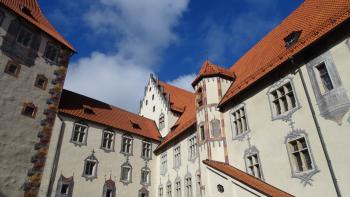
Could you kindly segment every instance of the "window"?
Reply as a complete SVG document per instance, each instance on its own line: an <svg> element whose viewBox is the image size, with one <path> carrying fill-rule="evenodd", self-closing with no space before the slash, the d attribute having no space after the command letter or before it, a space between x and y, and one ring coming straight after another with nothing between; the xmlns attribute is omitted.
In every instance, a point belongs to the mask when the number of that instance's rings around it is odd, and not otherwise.
<svg viewBox="0 0 350 197"><path fill-rule="evenodd" d="M144 185L149 185L150 183L150 170L147 168L142 168L141 171L141 184Z"/></svg>
<svg viewBox="0 0 350 197"><path fill-rule="evenodd" d="M1 26L3 21L5 17L5 16L4 12L0 10L0 26Z"/></svg>
<svg viewBox="0 0 350 197"><path fill-rule="evenodd" d="M84 177L88 180L91 180L97 178L97 171L98 161L94 154L96 152L92 151L92 154L88 157L85 160L83 176Z"/></svg>
<svg viewBox="0 0 350 197"><path fill-rule="evenodd" d="M153 112L155 112L155 106L153 106Z"/></svg>
<svg viewBox="0 0 350 197"><path fill-rule="evenodd" d="M236 136L238 136L242 134L243 133L248 132L248 127L246 113L245 106L243 105L244 106L240 106L235 110L234 110L232 114L233 126L234 127Z"/></svg>
<svg viewBox="0 0 350 197"><path fill-rule="evenodd" d="M113 151L114 147L114 132L108 130L104 130L102 133L102 141L101 148L107 151Z"/></svg>
<svg viewBox="0 0 350 197"><path fill-rule="evenodd" d="M187 175L185 178L185 197L192 197L192 179L190 175Z"/></svg>
<svg viewBox="0 0 350 197"><path fill-rule="evenodd" d="M148 197L149 192L148 191L146 188L143 188L139 190L139 197Z"/></svg>
<svg viewBox="0 0 350 197"><path fill-rule="evenodd" d="M273 114L274 116L278 116L291 110L295 108L296 108L296 100L291 82L288 82L278 88L270 92L270 94L272 98Z"/></svg>
<svg viewBox="0 0 350 197"><path fill-rule="evenodd" d="M221 137L221 131L220 124L220 120L216 119L213 120L209 123L211 123L212 137L216 138Z"/></svg>
<svg viewBox="0 0 350 197"><path fill-rule="evenodd" d="M201 141L204 141L205 139L205 132L204 125L200 125L199 127L200 137Z"/></svg>
<svg viewBox="0 0 350 197"><path fill-rule="evenodd" d="M174 148L174 168L176 168L180 167L181 163L181 152L180 145L178 145L178 146Z"/></svg>
<svg viewBox="0 0 350 197"><path fill-rule="evenodd" d="M15 77L17 77L19 74L21 67L21 66L11 61L9 61L6 66L4 72Z"/></svg>
<svg viewBox="0 0 350 197"><path fill-rule="evenodd" d="M121 152L125 154L131 155L132 154L133 144L133 139L132 137L127 135L123 135L122 140L122 147Z"/></svg>
<svg viewBox="0 0 350 197"><path fill-rule="evenodd" d="M151 143L146 141L142 141L142 152L141 157L145 159L151 159L152 153L152 145Z"/></svg>
<svg viewBox="0 0 350 197"><path fill-rule="evenodd" d="M109 179L110 180L106 180L103 188L103 197L115 197L116 195L116 189L115 182L113 180Z"/></svg>
<svg viewBox="0 0 350 197"><path fill-rule="evenodd" d="M162 130L165 126L165 117L163 113L162 113L159 118L159 130Z"/></svg>
<svg viewBox="0 0 350 197"><path fill-rule="evenodd" d="M288 48L292 46L298 41L301 34L301 31L293 31L293 32L288 35L288 36L284 38L285 43L285 47Z"/></svg>
<svg viewBox="0 0 350 197"><path fill-rule="evenodd" d="M44 57L50 61L55 62L57 62L59 54L60 51L58 47L51 43L47 43L46 49L45 50Z"/></svg>
<svg viewBox="0 0 350 197"><path fill-rule="evenodd" d="M201 175L199 171L197 171L196 176L196 184L197 182L196 186L196 190L197 196L201 196L201 190L200 192L201 188Z"/></svg>
<svg viewBox="0 0 350 197"><path fill-rule="evenodd" d="M79 144L86 144L86 142L88 126L84 124L80 123L75 123L73 129L73 133L71 141L74 143Z"/></svg>
<svg viewBox="0 0 350 197"><path fill-rule="evenodd" d="M320 65L316 66L316 68L318 71L319 77L321 81L323 89L324 89L323 93L327 92L333 89L334 87L331 79L326 66L325 63L321 63Z"/></svg>
<svg viewBox="0 0 350 197"><path fill-rule="evenodd" d="M128 163L124 163L121 167L121 179L120 177L121 182L126 183L130 183L132 179L132 168L130 164Z"/></svg>
<svg viewBox="0 0 350 197"><path fill-rule="evenodd" d="M154 100L154 93L152 96L152 100Z"/></svg>
<svg viewBox="0 0 350 197"><path fill-rule="evenodd" d="M32 103L24 103L22 111L22 115L33 118L35 118L37 111L37 107Z"/></svg>
<svg viewBox="0 0 350 197"><path fill-rule="evenodd" d="M148 104L148 100L146 100L145 103L146 107Z"/></svg>
<svg viewBox="0 0 350 197"><path fill-rule="evenodd" d="M22 28L19 32L17 36L16 42L25 47L30 47L31 42L33 38L33 34L28 30L24 28Z"/></svg>
<svg viewBox="0 0 350 197"><path fill-rule="evenodd" d="M258 153L252 153L254 154L247 155L246 158L247 172L251 175L257 177L257 178L262 179L261 167L258 155Z"/></svg>
<svg viewBox="0 0 350 197"><path fill-rule="evenodd" d="M175 196L177 197L181 197L181 183L180 178L177 178L175 182Z"/></svg>
<svg viewBox="0 0 350 197"><path fill-rule="evenodd" d="M73 176L68 178L67 178L62 175L61 175L57 183L56 196L57 197L71 197L72 195L74 183L73 178Z"/></svg>
<svg viewBox="0 0 350 197"><path fill-rule="evenodd" d="M38 74L40 75L37 75L34 85L34 86L44 90L46 89L48 83L48 79L44 76L46 75Z"/></svg>
<svg viewBox="0 0 350 197"><path fill-rule="evenodd" d="M314 169L313 168L313 163L310 154L307 142L306 141L305 137L302 137L297 139L291 140L288 143L288 147L291 159L292 165L294 169L292 169L296 172L302 172L310 170Z"/></svg>
<svg viewBox="0 0 350 197"><path fill-rule="evenodd" d="M166 173L167 169L167 154L166 152L162 154L161 157L161 166L160 171L161 169L161 174L165 175L164 174Z"/></svg>
<svg viewBox="0 0 350 197"><path fill-rule="evenodd" d="M199 88L198 89L196 93L196 102L198 107L201 107L203 104L203 92L201 87Z"/></svg>
<svg viewBox="0 0 350 197"><path fill-rule="evenodd" d="M164 193L163 188L163 187L161 184L159 187L159 197L163 197L164 195L163 191Z"/></svg>
<svg viewBox="0 0 350 197"><path fill-rule="evenodd" d="M194 136L190 138L189 141L189 159L191 160L196 158L197 154L197 140L196 136Z"/></svg>
<svg viewBox="0 0 350 197"><path fill-rule="evenodd" d="M172 197L172 186L170 181L169 180L166 187L166 191L167 197Z"/></svg>

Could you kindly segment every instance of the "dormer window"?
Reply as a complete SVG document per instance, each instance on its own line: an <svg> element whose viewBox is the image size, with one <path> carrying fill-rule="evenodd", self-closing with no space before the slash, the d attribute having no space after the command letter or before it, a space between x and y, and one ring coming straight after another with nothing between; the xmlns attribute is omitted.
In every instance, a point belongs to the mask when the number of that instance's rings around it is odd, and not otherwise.
<svg viewBox="0 0 350 197"><path fill-rule="evenodd" d="M87 114L94 114L93 108L87 105L83 105L84 113Z"/></svg>
<svg viewBox="0 0 350 197"><path fill-rule="evenodd" d="M293 32L288 35L288 36L284 38L285 43L285 47L288 48L295 44L298 41L301 34L301 31L293 31Z"/></svg>
<svg viewBox="0 0 350 197"><path fill-rule="evenodd" d="M137 123L131 121L132 127L135 129L141 129L140 125Z"/></svg>

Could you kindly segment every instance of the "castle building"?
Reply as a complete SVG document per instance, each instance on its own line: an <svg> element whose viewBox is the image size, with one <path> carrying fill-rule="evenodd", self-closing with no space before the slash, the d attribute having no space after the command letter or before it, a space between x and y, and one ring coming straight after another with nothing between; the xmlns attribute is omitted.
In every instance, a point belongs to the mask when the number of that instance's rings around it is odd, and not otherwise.
<svg viewBox="0 0 350 197"><path fill-rule="evenodd" d="M0 196L11 196L16 197L25 195L30 196L35 196L39 188L52 128L56 114L70 56L74 53L74 48L61 36L44 16L35 0L0 0L0 114Z"/></svg>
<svg viewBox="0 0 350 197"><path fill-rule="evenodd" d="M43 140L47 133L51 136L49 146L39 143L38 155L32 159L37 165L41 155L45 155L46 161L40 174L40 185L37 185L37 195L62 197L73 196L101 196L106 197L127 196L150 197L209 197L220 196L227 197L274 196L282 197L297 196L350 196L350 175L347 168L350 157L348 140L350 136L350 103L349 99L350 79L350 2L346 0L305 0L300 6L229 68L225 68L206 60L192 84L195 93L167 84L151 74L144 90L144 96L140 103L139 115L67 90L63 90L57 113L53 113L52 129L44 130L38 134ZM10 188L4 187L1 196L14 196ZM9 173L4 167L2 171Z"/></svg>

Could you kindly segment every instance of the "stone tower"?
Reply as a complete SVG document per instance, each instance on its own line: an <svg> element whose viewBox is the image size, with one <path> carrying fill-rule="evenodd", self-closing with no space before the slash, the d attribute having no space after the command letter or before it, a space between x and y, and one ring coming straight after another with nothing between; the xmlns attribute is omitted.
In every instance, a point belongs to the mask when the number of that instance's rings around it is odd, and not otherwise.
<svg viewBox="0 0 350 197"><path fill-rule="evenodd" d="M70 56L74 53L74 49L52 26L42 13L36 0L0 0L0 114L0 196L11 197L24 196L35 196L40 185L42 169L45 165L46 155L50 140L50 135L62 89Z"/></svg>

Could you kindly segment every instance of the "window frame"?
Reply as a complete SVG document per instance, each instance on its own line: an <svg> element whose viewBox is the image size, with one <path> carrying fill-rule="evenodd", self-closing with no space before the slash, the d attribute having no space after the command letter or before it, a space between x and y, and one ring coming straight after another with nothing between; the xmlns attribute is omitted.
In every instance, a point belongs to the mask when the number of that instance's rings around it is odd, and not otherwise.
<svg viewBox="0 0 350 197"><path fill-rule="evenodd" d="M286 121L290 120L292 116L297 110L301 108L301 107L296 90L293 82L293 78L292 74L287 76L271 85L267 92L267 96L268 98L272 121L277 120L282 120ZM286 111L284 111L279 114L277 113L274 105L273 102L275 99L273 95L271 94L281 88L282 88L288 84L289 83L290 85L292 90L284 94L286 99L287 99L287 94L291 92L293 93L295 103L295 107L292 108ZM280 97L277 98L280 99ZM282 104L279 105L282 106Z"/></svg>
<svg viewBox="0 0 350 197"><path fill-rule="evenodd" d="M35 119L38 109L39 108L32 103L33 102L29 102L27 103L23 103L23 105L21 113L24 116L29 117ZM30 114L32 115L26 114L26 108L29 107L33 108L33 112Z"/></svg>
<svg viewBox="0 0 350 197"><path fill-rule="evenodd" d="M160 184L158 188L158 197L164 197L164 188L162 184Z"/></svg>
<svg viewBox="0 0 350 197"><path fill-rule="evenodd" d="M149 167L148 169L147 165L145 168L144 166L141 170L141 173L140 184L144 186L150 186L151 184L151 171ZM143 172L148 172L147 176L147 180L145 182L143 179Z"/></svg>
<svg viewBox="0 0 350 197"><path fill-rule="evenodd" d="M121 148L120 153L123 153L121 154L132 156L133 154L133 142L134 140L132 136L128 134L123 134L122 137ZM130 140L130 147L128 152L124 150L124 143L125 143L124 139L126 139Z"/></svg>
<svg viewBox="0 0 350 197"><path fill-rule="evenodd" d="M21 65L13 61L8 61L5 67L4 72L10 75L11 76L18 78L16 77L18 77L21 70ZM11 65L15 65L17 68L15 73L10 72L9 69Z"/></svg>
<svg viewBox="0 0 350 197"><path fill-rule="evenodd" d="M175 197L181 197L181 192L182 190L181 185L181 181L180 177L177 177L174 182L174 189Z"/></svg>
<svg viewBox="0 0 350 197"><path fill-rule="evenodd" d="M202 122L198 125L198 131L199 135L198 133L199 138L199 142L203 142L206 141L207 138L206 133L205 124L206 123Z"/></svg>
<svg viewBox="0 0 350 197"><path fill-rule="evenodd" d="M170 180L169 179L166 185L166 197L172 197L172 185Z"/></svg>
<svg viewBox="0 0 350 197"><path fill-rule="evenodd" d="M79 122L74 122L72 130L72 133L70 141L72 143L79 146L87 145L87 140L89 127L86 123L82 121L77 121ZM84 134L82 142L79 142L80 133L79 135L78 133L77 140L77 141L74 140L75 132L75 128L76 126L85 127L85 131L84 129L85 134Z"/></svg>
<svg viewBox="0 0 350 197"><path fill-rule="evenodd" d="M92 154L86 158L85 158L84 162L84 166L82 176L83 177L87 180L93 181L92 180L97 178L97 174L99 161L98 160L95 156L95 152L93 151L92 150ZM86 170L88 162L94 162L95 164L92 170L92 174L91 175L87 174L86 175Z"/></svg>
<svg viewBox="0 0 350 197"><path fill-rule="evenodd" d="M112 197L115 197L116 195L116 188L115 183L110 177L110 179L105 181L103 188L103 197L106 197L107 193L108 190L112 190Z"/></svg>
<svg viewBox="0 0 350 197"><path fill-rule="evenodd" d="M196 159L198 156L198 146L197 135L193 135L188 138L188 160L192 161ZM194 151L191 150L194 149Z"/></svg>
<svg viewBox="0 0 350 197"><path fill-rule="evenodd" d="M167 171L168 165L167 152L165 152L161 154L160 157L161 158L160 161L161 162L160 165L160 173L161 175L165 175Z"/></svg>
<svg viewBox="0 0 350 197"><path fill-rule="evenodd" d="M60 177L57 182L56 193L55 197L72 197L72 195L74 187L74 177L72 176L67 178L65 177L61 174ZM61 193L63 184L68 185L68 190L65 195Z"/></svg>
<svg viewBox="0 0 350 197"><path fill-rule="evenodd" d="M179 169L181 166L181 144L177 144L179 145L174 146L173 151L173 168L175 169ZM177 151L178 149L178 153Z"/></svg>
<svg viewBox="0 0 350 197"><path fill-rule="evenodd" d="M16 40L15 38L16 44L17 44L21 46L22 47L27 48L31 48L32 43L34 39L34 33L30 30L24 26L22 25L19 30L16 36ZM22 31L26 33L29 33L30 35L30 40L28 42L28 46L24 45L23 43L18 40Z"/></svg>
<svg viewBox="0 0 350 197"><path fill-rule="evenodd" d="M131 183L132 183L132 174L133 168L131 164L128 161L126 162L121 165L120 182L121 182L125 185L127 185ZM129 169L128 178L127 180L123 179L123 170L124 168L128 168Z"/></svg>
<svg viewBox="0 0 350 197"><path fill-rule="evenodd" d="M147 140L142 140L141 154L141 158L143 158L145 160L151 160L152 158L152 149L153 151L152 146L152 142L151 142ZM149 150L149 156L145 155L144 154L145 144L149 145L149 149L146 150Z"/></svg>
<svg viewBox="0 0 350 197"><path fill-rule="evenodd" d="M235 140L243 140L246 135L251 131L249 124L247 109L246 104L244 103L242 103L235 106L235 107L230 110L230 115L231 129L232 139ZM240 115L239 119L241 120L241 124L242 124L242 120L245 120L245 125L246 129L239 133L237 130L235 122L239 120L235 119L235 115L233 114L240 113L241 113L241 111L243 108L244 116ZM243 126L242 127L243 129Z"/></svg>
<svg viewBox="0 0 350 197"><path fill-rule="evenodd" d="M101 142L100 148L106 152L114 152L115 150L114 151L115 143L115 138L116 132L111 129L105 129L102 131ZM105 135L104 135L105 133L112 134L112 138L111 147L109 148L103 146L103 143L105 139ZM108 137L107 141L109 139ZM107 142L106 145L108 144Z"/></svg>
<svg viewBox="0 0 350 197"><path fill-rule="evenodd" d="M36 77L34 84L34 86L40 89L45 90L46 90L48 83L48 78L43 74L38 74ZM38 83L38 82L40 79L44 81L43 87L42 85L41 87Z"/></svg>
<svg viewBox="0 0 350 197"><path fill-rule="evenodd" d="M185 197L193 197L193 188L192 177L190 173L188 173L184 178L184 183L185 193ZM189 182L188 180L189 178ZM188 184L189 183L191 184Z"/></svg>
<svg viewBox="0 0 350 197"><path fill-rule="evenodd" d="M58 64L59 59L61 51L61 48L57 46L57 44L53 42L48 41L46 44L44 53L43 54L43 58L50 63L57 64ZM48 57L47 58L48 48L51 47L52 47L56 49L57 50L57 54L55 56L54 60L53 60Z"/></svg>
<svg viewBox="0 0 350 197"><path fill-rule="evenodd" d="M165 117L164 113L161 113L159 117L159 123L158 121L159 129L159 130L163 130L165 127Z"/></svg>
<svg viewBox="0 0 350 197"><path fill-rule="evenodd" d="M245 162L246 172L247 173L261 180L264 180L264 178L262 166L260 155L259 151L258 150L255 146L252 146L245 150L243 158ZM257 164L259 169L260 175L260 177L255 175L255 168L252 170L254 170L254 174L250 173L249 167L251 166L256 167ZM251 165L250 166L248 158L253 156L256 155L256 157L258 160L258 162L256 164L255 162Z"/></svg>

